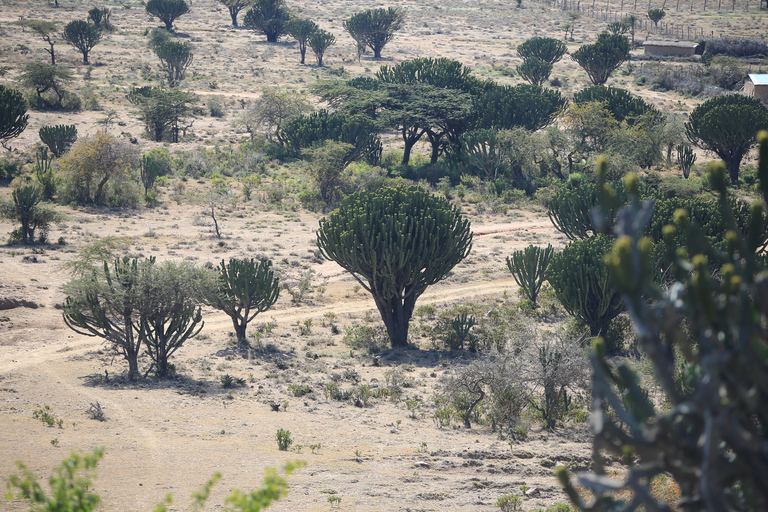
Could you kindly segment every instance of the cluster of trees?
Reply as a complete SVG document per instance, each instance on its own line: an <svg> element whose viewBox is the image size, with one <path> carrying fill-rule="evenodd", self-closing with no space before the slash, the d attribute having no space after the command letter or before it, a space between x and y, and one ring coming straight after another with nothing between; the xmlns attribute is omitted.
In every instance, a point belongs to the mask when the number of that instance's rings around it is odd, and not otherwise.
<svg viewBox="0 0 768 512"><path fill-rule="evenodd" d="M201 304L208 304L223 311L232 318L239 342L245 342L247 324L259 313L265 311L274 304L279 294L279 279L268 260L261 261L232 259L225 261L213 272L187 263L157 263L155 258L136 259L116 258L112 263L105 261L101 267L87 265L78 267L77 275L65 285L64 320L69 327L80 334L103 338L115 352L128 362L128 378L132 380L139 376L139 356L145 353L152 361L151 367L161 379L174 373L169 359L185 342L199 333L204 324L201 311Z"/></svg>

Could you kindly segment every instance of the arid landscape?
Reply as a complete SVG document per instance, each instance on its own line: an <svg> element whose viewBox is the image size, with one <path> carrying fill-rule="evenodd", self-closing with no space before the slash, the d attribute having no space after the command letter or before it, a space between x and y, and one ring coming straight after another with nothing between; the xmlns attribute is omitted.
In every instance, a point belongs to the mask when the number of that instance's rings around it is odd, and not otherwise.
<svg viewBox="0 0 768 512"><path fill-rule="evenodd" d="M521 297L505 262L510 253L531 244L563 247L568 239L555 229L541 203L523 198L510 204L488 204L474 195L445 194L471 220L474 237L471 255L420 297L411 329L412 350L384 351L379 357L353 350L342 341L346 327L382 324L372 299L343 268L320 257L315 239L321 213L307 210L289 196L278 202L266 197L282 171L281 163L270 162L250 201L239 195L237 177L226 177L234 193L217 205L218 238L205 196L212 179L171 177L160 185L157 206L117 207L54 206L66 219L50 231L51 245L4 245L15 224L0 220L0 460L0 478L16 472L16 460L43 478L71 452L106 447L94 484L104 511L150 511L172 492L171 510L189 510L190 495L217 471L224 475L213 491L208 509L219 509L232 490L258 488L267 467L278 467L290 459L308 463L289 477L290 491L269 510L428 511L495 511L499 495L523 494L522 511L568 501L552 473L556 464L577 470L591 467L591 436L585 414L568 417L553 431L546 431L529 411L527 438L516 438L482 423L466 429L458 418L443 426L433 418L445 381L473 357L446 349L429 335L441 311L467 303L512 310ZM145 29L159 24L145 13L143 2L107 2L116 29L91 51L91 66L82 65L81 55L62 41L56 45L57 61L74 69L75 81L69 86L92 106L75 113L31 111L28 129L8 145L30 165L41 125L76 124L80 139L105 128L97 122L113 109L116 118L106 129L119 138L136 138L143 152L158 146L193 156L200 147L225 153L248 137L233 127L234 118L268 86L302 91L315 107L320 103L304 87L323 78L369 76L381 66L419 57L449 57L470 66L477 77L515 85L523 80L506 72L520 63L514 48L532 35L562 38L562 25L576 23L569 51L594 40L607 22L584 15L573 21L567 11L546 3L457 1L395 2L407 12L405 25L376 61L369 52L358 61L355 43L345 32L341 22L360 9L385 6L338 0L299 3L288 0L288 7L334 34L338 42L326 53L325 66L299 65L298 46L288 37L273 45L251 30L232 28L226 8L213 0L195 0L174 26L196 52L185 85L205 102L217 97L223 104L224 116L199 115L180 144L150 142L126 94L159 73L156 59L146 44ZM63 285L71 279L71 265L86 247L115 236L114 256L149 257L214 266L229 258L267 257L273 262L285 285L277 303L249 326L250 347L235 344L231 320L219 311L204 307L205 328L173 356L175 378L125 380L126 363L100 340L73 333L62 320ZM47 60L44 41L13 23L22 19L84 20L92 4L61 0L59 9L40 1L0 1L0 66L10 67L0 82L14 87L15 70L30 60ZM685 2L665 20L713 34L764 38L768 33L767 12L741 0L718 11ZM618 71L607 84L627 88L664 112L687 113L702 100L639 86L631 72ZM373 389L388 387L398 378L401 399L373 398L363 407L331 398L324 391L331 381L343 389L366 383ZM553 67L565 97L588 85L586 75L568 56ZM552 331L568 326L566 311L553 303L524 320L536 329ZM279 452L274 433L281 428L291 431L293 447ZM45 406L62 423L49 427L33 415ZM384 135L385 151L402 149L397 132ZM25 502L4 500L0 510L29 510ZM87 409L100 405L106 421L96 421ZM586 386L577 398L583 413L589 391ZM595 7L613 12L618 5L600 0ZM10 198L10 184L0 186L0 198ZM295 179L302 164L293 164L287 180ZM225 388L225 375L242 382ZM669 166L656 171L680 174ZM416 150L429 154L425 143ZM713 157L698 151L704 161Z"/></svg>

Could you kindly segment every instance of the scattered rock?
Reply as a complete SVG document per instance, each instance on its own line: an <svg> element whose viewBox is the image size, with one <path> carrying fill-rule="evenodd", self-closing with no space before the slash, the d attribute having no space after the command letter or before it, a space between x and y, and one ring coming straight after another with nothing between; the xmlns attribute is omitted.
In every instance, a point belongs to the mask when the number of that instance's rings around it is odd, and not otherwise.
<svg viewBox="0 0 768 512"><path fill-rule="evenodd" d="M427 462L423 461L419 461L414 463L414 466L422 468L424 468L428 469L432 466Z"/></svg>
<svg viewBox="0 0 768 512"><path fill-rule="evenodd" d="M39 306L37 303L23 299L15 299L5 297L7 298L0 298L0 310L7 310L16 308L20 307L24 307L33 309L37 309Z"/></svg>

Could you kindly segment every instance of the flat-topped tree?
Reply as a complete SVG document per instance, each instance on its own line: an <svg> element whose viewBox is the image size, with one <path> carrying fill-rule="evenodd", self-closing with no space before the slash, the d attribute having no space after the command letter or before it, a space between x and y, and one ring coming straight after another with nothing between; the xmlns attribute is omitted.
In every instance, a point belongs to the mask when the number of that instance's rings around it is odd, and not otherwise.
<svg viewBox="0 0 768 512"><path fill-rule="evenodd" d="M14 23L31 30L41 36L41 38L51 47L45 51L51 56L51 64L56 66L54 47L55 43L54 36L58 29L58 23L50 21L30 19L25 20L20 20Z"/></svg>
<svg viewBox="0 0 768 512"><path fill-rule="evenodd" d="M76 20L67 24L64 29L63 38L66 42L78 49L83 54L83 63L88 65L88 55L92 48L96 46L101 41L102 33L96 25L82 20Z"/></svg>
<svg viewBox="0 0 768 512"><path fill-rule="evenodd" d="M352 274L362 287L371 293L386 327L393 348L407 348L408 326L418 297L430 286L445 278L453 268L469 254L472 244L471 222L445 200L417 187L398 187L358 192L349 196L341 202L339 208L321 221L317 234L317 245L324 257L337 263Z"/></svg>
<svg viewBox="0 0 768 512"><path fill-rule="evenodd" d="M406 14L400 9L391 7L386 9L382 8L367 10L353 15L344 22L344 27L355 41L360 45L369 46L374 53L374 58L380 59L383 47L394 38L394 33L402 28Z"/></svg>
<svg viewBox="0 0 768 512"><path fill-rule="evenodd" d="M239 27L238 23L237 18L240 11L249 6L253 5L253 0L219 0L219 2L225 5L228 9L232 22L232 27Z"/></svg>
<svg viewBox="0 0 768 512"><path fill-rule="evenodd" d="M174 21L183 15L189 12L189 5L183 0L149 0L146 5L146 12L158 18L164 23L167 30L172 31Z"/></svg>
<svg viewBox="0 0 768 512"><path fill-rule="evenodd" d="M268 310L278 299L280 289L278 276L273 269L271 261L264 259L257 261L253 259L241 259L231 258L228 262L222 261L218 268L217 286L206 294L208 304L226 313L232 320L238 342L246 343L246 325L260 313Z"/></svg>
<svg viewBox="0 0 768 512"><path fill-rule="evenodd" d="M244 18L243 23L245 27L253 30L262 32L267 37L267 41L272 43L277 42L279 38L286 33L286 26L290 16L283 0L255 0L253 7L248 10Z"/></svg>

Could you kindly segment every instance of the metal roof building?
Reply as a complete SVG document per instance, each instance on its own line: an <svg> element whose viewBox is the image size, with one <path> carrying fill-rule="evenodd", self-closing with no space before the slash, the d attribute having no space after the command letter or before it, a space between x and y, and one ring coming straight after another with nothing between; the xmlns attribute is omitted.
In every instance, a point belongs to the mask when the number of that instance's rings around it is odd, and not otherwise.
<svg viewBox="0 0 768 512"><path fill-rule="evenodd" d="M768 103L768 74L749 74L744 86L744 92L751 97L756 97Z"/></svg>

